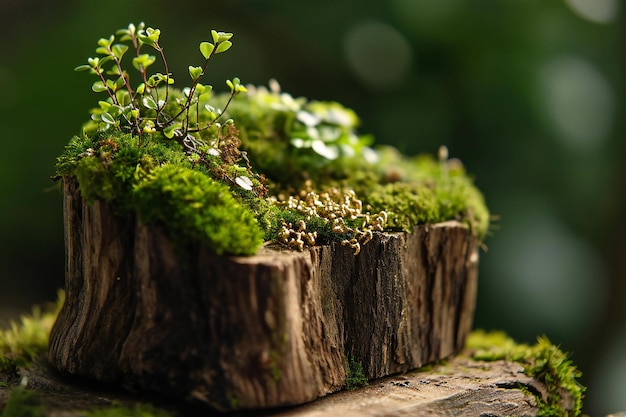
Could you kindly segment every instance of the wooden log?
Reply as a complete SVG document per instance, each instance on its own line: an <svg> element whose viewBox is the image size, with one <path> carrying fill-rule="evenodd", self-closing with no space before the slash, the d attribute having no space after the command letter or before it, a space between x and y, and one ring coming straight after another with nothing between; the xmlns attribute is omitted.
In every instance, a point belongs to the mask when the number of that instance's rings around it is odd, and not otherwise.
<svg viewBox="0 0 626 417"><path fill-rule="evenodd" d="M459 352L472 325L477 285L478 241L469 230L456 221L421 227L410 233L377 233L356 257L349 248L336 244L295 252L265 248L253 257L218 257L202 247L175 248L159 226L142 224L133 214L118 215L113 204L98 201L88 205L81 197L75 181L66 178L64 205L66 252L66 301L50 337L49 362L60 372L118 384L134 390L154 391L185 400L202 402L220 410L262 408L304 403L345 387L348 374L348 356L362 364L365 377L371 379L413 369Z"/></svg>

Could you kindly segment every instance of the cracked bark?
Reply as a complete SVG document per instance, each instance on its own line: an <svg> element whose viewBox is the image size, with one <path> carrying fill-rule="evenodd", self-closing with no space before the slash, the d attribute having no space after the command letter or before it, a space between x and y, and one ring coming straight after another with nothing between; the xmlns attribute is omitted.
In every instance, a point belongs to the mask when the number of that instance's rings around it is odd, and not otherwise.
<svg viewBox="0 0 626 417"><path fill-rule="evenodd" d="M348 355L362 364L366 378L372 379L421 367L460 352L472 325L477 283L478 243L469 230L455 221L417 228L411 233L376 234L357 256L341 245L319 246L301 253L265 249L253 257L218 257L201 247L188 248L184 255L174 248L160 228L141 224L133 215L118 216L113 206L103 202L88 204L82 200L74 181L66 180L64 207L66 250L66 302L52 331L48 360L59 372L116 384L135 390L159 392L175 398L204 403L221 410L272 407L304 403L345 387Z"/></svg>

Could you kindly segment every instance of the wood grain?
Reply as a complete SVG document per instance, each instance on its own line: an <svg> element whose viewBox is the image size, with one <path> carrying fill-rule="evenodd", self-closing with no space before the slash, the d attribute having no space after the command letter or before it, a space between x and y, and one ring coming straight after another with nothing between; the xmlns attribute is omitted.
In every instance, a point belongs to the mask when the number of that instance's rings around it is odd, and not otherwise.
<svg viewBox="0 0 626 417"><path fill-rule="evenodd" d="M412 233L377 233L356 257L349 248L336 244L317 247L301 252L282 251L266 247L253 257L225 257L212 254L202 246L174 247L159 225L144 225L132 215L118 215L114 206L101 200L88 205L81 197L75 181L66 178L64 208L66 251L66 302L52 331L48 360L59 372L117 384L135 390L158 392L176 398L207 404L219 410L264 408L305 403L345 387L348 356L362 364L368 380L420 367L460 352L472 325L477 285L478 240L457 221L419 227Z"/></svg>

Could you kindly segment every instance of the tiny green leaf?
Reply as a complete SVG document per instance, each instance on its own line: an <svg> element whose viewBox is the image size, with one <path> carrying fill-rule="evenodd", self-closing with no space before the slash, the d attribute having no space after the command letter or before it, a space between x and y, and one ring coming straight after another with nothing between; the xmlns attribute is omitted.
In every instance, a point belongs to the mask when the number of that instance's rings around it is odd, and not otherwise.
<svg viewBox="0 0 626 417"><path fill-rule="evenodd" d="M110 79L107 79L106 82L106 87L110 90L116 91L116 82Z"/></svg>
<svg viewBox="0 0 626 417"><path fill-rule="evenodd" d="M85 64L83 65L78 66L73 70L76 71L80 71L91 70L93 67L90 65Z"/></svg>
<svg viewBox="0 0 626 417"><path fill-rule="evenodd" d="M114 44L112 48L112 52L115 57L119 59L118 60L122 58L122 56L126 53L129 48L127 45L121 44Z"/></svg>
<svg viewBox="0 0 626 417"><path fill-rule="evenodd" d="M114 125L116 122L112 115L107 112L106 112L102 114L101 115L100 117L103 122L104 122L111 125Z"/></svg>
<svg viewBox="0 0 626 417"><path fill-rule="evenodd" d="M205 59L209 59L212 54L215 47L212 43L208 42L201 42L199 47L201 52Z"/></svg>
<svg viewBox="0 0 626 417"><path fill-rule="evenodd" d="M110 54L108 47L99 47L95 50L97 54L108 55Z"/></svg>
<svg viewBox="0 0 626 417"><path fill-rule="evenodd" d="M122 106L128 106L131 102L130 95L127 90L120 90L115 93L118 103Z"/></svg>
<svg viewBox="0 0 626 417"><path fill-rule="evenodd" d="M120 71L117 65L113 65L110 70L109 70L105 73L108 75L114 75L121 76Z"/></svg>
<svg viewBox="0 0 626 417"><path fill-rule="evenodd" d="M197 66L189 66L189 73L193 81L194 80L199 79L202 74L202 68Z"/></svg>
<svg viewBox="0 0 626 417"><path fill-rule="evenodd" d="M199 96L203 96L207 97L207 95L211 93L213 88L211 85L202 85L202 88L200 89ZM202 84L198 84L199 87Z"/></svg>
<svg viewBox="0 0 626 417"><path fill-rule="evenodd" d="M173 138L176 133L176 131L180 129L183 126L179 123L174 123L164 129L163 132L164 136L169 139Z"/></svg>
<svg viewBox="0 0 626 417"><path fill-rule="evenodd" d="M156 57L148 54L143 54L133 58L132 63L135 68L139 71L144 70L154 63L156 61Z"/></svg>
<svg viewBox="0 0 626 417"><path fill-rule="evenodd" d="M147 96L143 98L142 102L145 107L150 109L155 110L159 107L158 106L156 102L152 96Z"/></svg>
<svg viewBox="0 0 626 417"><path fill-rule="evenodd" d="M229 41L224 41L218 44L217 43L217 48L215 53L218 54L227 51L232 45L233 44Z"/></svg>
<svg viewBox="0 0 626 417"><path fill-rule="evenodd" d="M217 31L213 30L211 30L211 33L213 41L216 45L219 41L219 35Z"/></svg>
<svg viewBox="0 0 626 417"><path fill-rule="evenodd" d="M92 91L97 92L102 92L107 91L107 88L102 81L97 81L92 84Z"/></svg>
<svg viewBox="0 0 626 417"><path fill-rule="evenodd" d="M141 30L138 36L140 41L153 47L157 48L160 34L160 29L154 29L149 27L145 31Z"/></svg>
<svg viewBox="0 0 626 417"><path fill-rule="evenodd" d="M113 42L115 38L114 39L114 35L112 35L108 38L110 39L100 38L97 43L97 44L102 47L109 47Z"/></svg>
<svg viewBox="0 0 626 417"><path fill-rule="evenodd" d="M99 107L105 111L109 111L108 110L112 105L112 104L106 101L99 101L98 103Z"/></svg>
<svg viewBox="0 0 626 417"><path fill-rule="evenodd" d="M126 81L123 76L122 78L121 76L116 80L115 84L116 90L117 90L125 86L126 85Z"/></svg>
<svg viewBox="0 0 626 417"><path fill-rule="evenodd" d="M110 55L107 55L99 60L99 66L101 66L107 62L112 60L114 58Z"/></svg>
<svg viewBox="0 0 626 417"><path fill-rule="evenodd" d="M219 43L217 42L222 42L230 40L231 37L232 39L233 34L228 32L216 32L217 34L217 40L214 40L214 42ZM213 37L214 35L213 34L213 30L212 33Z"/></svg>

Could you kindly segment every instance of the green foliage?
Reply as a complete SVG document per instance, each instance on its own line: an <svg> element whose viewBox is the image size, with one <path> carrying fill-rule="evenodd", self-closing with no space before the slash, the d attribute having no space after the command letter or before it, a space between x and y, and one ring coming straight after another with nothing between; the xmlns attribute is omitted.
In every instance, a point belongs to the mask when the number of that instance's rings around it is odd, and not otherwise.
<svg viewBox="0 0 626 417"><path fill-rule="evenodd" d="M182 90L185 97L174 100L170 97L170 86L174 84L173 75L169 72L168 65L163 49L159 43L161 30L148 27L142 22L137 26L131 23L127 28L118 30L116 34L99 40L95 51L98 56L88 58L87 63L76 67L75 71L87 71L98 78L91 87L94 92L107 94L106 99L98 102L99 107L91 111L91 123L84 127L89 132L102 132L113 129L139 136L158 132L171 139L187 145L194 143L199 139L199 132L211 129L221 116L221 111L214 113L212 118L201 123L197 108L201 96L211 92L212 87L202 85L199 81L205 73L209 62L213 56L227 51L232 45L231 39L233 34L211 30L212 42L200 42L199 49L205 61L199 66L188 66L192 85ZM157 57L142 51L145 44L157 53L165 69L165 73L151 73L147 70L157 61ZM247 91L238 78L225 81L231 90L228 102L236 95ZM124 56L129 52L133 56L129 68ZM131 81L131 73L139 79L134 85Z"/></svg>
<svg viewBox="0 0 626 417"><path fill-rule="evenodd" d="M42 405L40 396L35 392L26 388L22 383L21 385L12 390L7 399L4 409L0 413L0 417L43 417L45 414L45 407Z"/></svg>
<svg viewBox="0 0 626 417"><path fill-rule="evenodd" d="M357 167L365 168L377 156L369 146L373 139L369 136L363 136L356 133L359 121L355 112L335 102L308 101L304 98L294 98L290 95L281 91L277 81L271 81L269 89L262 87L249 88L246 96L241 98L228 107L227 114L237 121L243 148L249 153L257 169L268 177L278 189L301 188L307 180L311 180L317 185L323 185L334 179L343 179L351 177L351 171ZM227 102L227 96L215 97L217 103Z"/></svg>
<svg viewBox="0 0 626 417"><path fill-rule="evenodd" d="M254 190L262 188L254 173L249 173L249 168L236 165L239 159L237 144L223 138L214 155L204 152L191 158L177 142L159 136L150 141L142 141L135 135L113 132L100 135L98 140L86 135L73 138L57 164L58 175L77 177L82 197L90 201L99 199L117 202L119 210L137 212L144 222L154 222L162 225L173 240L181 244L191 241L201 241L218 254L251 255L261 246L264 233L255 218L254 214L244 203L255 200ZM243 190L239 182L241 178L248 178L250 189ZM241 189L237 194L230 188Z"/></svg>
<svg viewBox="0 0 626 417"><path fill-rule="evenodd" d="M180 237L203 242L217 254L234 254L253 255L262 244L264 234L255 218L254 213L237 202L230 192L228 187L197 171L172 164L166 164L153 170L146 178L135 185L132 195L136 210L145 222L163 224L169 231L174 240Z"/></svg>
<svg viewBox="0 0 626 417"><path fill-rule="evenodd" d="M503 332L494 332L474 331L467 340L467 348L472 351L472 357L476 360L490 361L499 360L507 360L520 363L524 368L525 374L545 383L548 391L547 398L535 395L540 408L539 415L545 417L573 417L581 415L583 395L586 389L577 380L582 375L569 358L569 354L562 351L545 337L539 337L536 345L517 344ZM574 406L571 414L564 410L562 402L564 392L570 393L574 400Z"/></svg>
<svg viewBox="0 0 626 417"><path fill-rule="evenodd" d="M362 388L368 386L368 381L364 374L362 365L360 362L356 362L353 356L349 356L347 359L346 389L353 389Z"/></svg>
<svg viewBox="0 0 626 417"><path fill-rule="evenodd" d="M76 69L88 71L99 79L91 86L94 92L107 94L108 98L99 101L81 135L73 138L57 161L57 177L68 176L77 178L82 196L89 201L100 200L114 201L120 211L135 211L145 222L163 225L171 238L183 245L190 241L201 241L218 254L250 255L254 253L264 240L272 240L289 247L301 250L307 246L339 240L358 254L362 245L371 240L373 231L383 231L389 214L388 226L393 229L411 230L414 225L453 219L464 221L482 237L488 226L488 214L480 196L462 170L450 169L444 162L412 161L388 150L369 148L373 138L356 134L359 121L355 112L335 102L309 101L282 93L274 80L269 88L252 88L243 99L232 101L235 96L248 91L237 77L226 81L229 93L212 96L213 87L199 83L211 58L231 48L232 33L211 31L211 40L199 43L199 51L205 61L200 66L188 65L191 86L181 89L172 87L174 80L159 42L160 30L131 24L110 37L99 39L95 57ZM144 46L155 50L166 72L148 73L158 58L142 51ZM131 68L125 68L124 56L133 55ZM131 84L130 73L139 74L139 83ZM221 117L232 117L219 124ZM267 198L269 188L275 195ZM368 209L379 213L370 216Z"/></svg>
<svg viewBox="0 0 626 417"><path fill-rule="evenodd" d="M356 133L359 121L354 111L334 102L308 101L304 98L295 98L281 91L277 83L272 81L269 89L263 87L249 88L249 93L228 107L228 115L236 120L242 145L255 165L270 181L270 189L276 194L295 194L309 185L321 192L332 188L353 189L366 206L374 212L385 211L390 215L386 225L388 229L410 231L415 225L458 219L468 225L479 237L484 238L489 226L489 214L481 194L475 187L458 160L447 161L447 156L438 161L428 156L409 158L388 147L371 148L372 140L371 136L361 136ZM218 103L226 102L227 96L213 98Z"/></svg>
<svg viewBox="0 0 626 417"><path fill-rule="evenodd" d="M48 343L48 337L57 315L63 303L64 297L60 291L57 303L53 306L50 306L43 310L36 306L30 316L22 316L19 323L14 321L11 322L8 329L0 329L0 372L10 372L15 373L18 367L22 367L30 365L35 359L47 349Z"/></svg>

